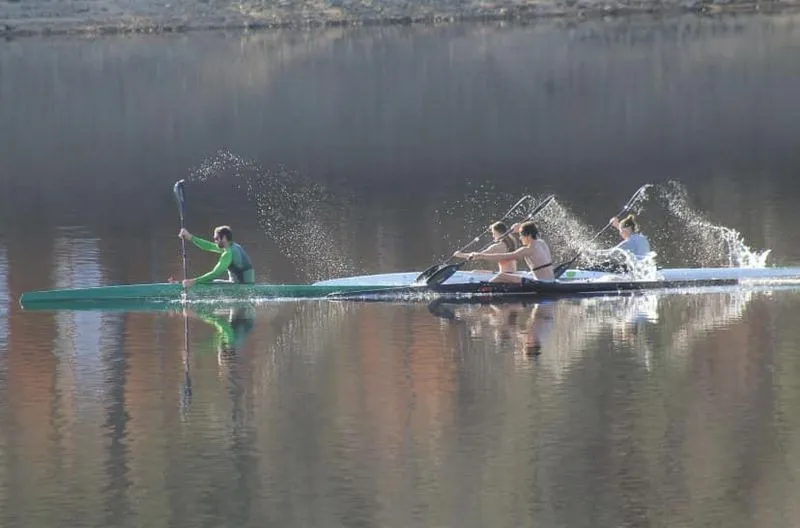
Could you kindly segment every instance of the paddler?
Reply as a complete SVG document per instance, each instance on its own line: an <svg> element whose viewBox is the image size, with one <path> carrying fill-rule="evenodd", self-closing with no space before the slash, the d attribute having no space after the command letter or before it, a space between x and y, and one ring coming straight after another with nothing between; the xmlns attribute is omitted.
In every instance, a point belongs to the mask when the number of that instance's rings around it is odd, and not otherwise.
<svg viewBox="0 0 800 528"><path fill-rule="evenodd" d="M646 257L650 252L650 245L648 239L639 232L639 226L633 213L621 220L616 217L611 218L610 223L613 227L617 229L623 241L617 245L614 249L621 249L629 252L639 259Z"/></svg>
<svg viewBox="0 0 800 528"><path fill-rule="evenodd" d="M484 251L471 253L455 253L456 257L472 259L477 259L496 262L522 258L528 266L533 279L517 274L506 272L499 272L489 282L502 283L527 283L533 280L554 280L554 275L550 250L545 241L539 238L538 228L533 221L528 221L518 225L512 226L512 230L519 229L519 238L523 246L511 252L496 253Z"/></svg>
<svg viewBox="0 0 800 528"><path fill-rule="evenodd" d="M519 245L514 237L512 232L503 221L499 221L492 224L490 227L494 241L492 244L483 250L484 253L510 253L518 249ZM498 273L513 273L517 271L517 258L510 258L510 259L498 261ZM468 254L458 251L453 255L457 258L468 258Z"/></svg>
<svg viewBox="0 0 800 528"><path fill-rule="evenodd" d="M214 229L212 242L193 235L185 229L181 229L178 236L183 239L189 241L202 250L220 254L219 260L213 269L201 276L183 281L183 285L186 289L199 283L221 282L251 284L255 283L255 273L249 257L241 245L233 241L232 229L228 226L219 226ZM227 272L228 280L219 279Z"/></svg>
<svg viewBox="0 0 800 528"><path fill-rule="evenodd" d="M617 217L612 217L608 223L619 231L622 242L609 249L596 251L594 254L606 260L584 268L588 271L598 271L612 273L627 273L631 271L629 263L642 260L650 254L650 245L648 239L639 232L639 226L632 213L621 220ZM619 251L625 251L631 257L627 257Z"/></svg>

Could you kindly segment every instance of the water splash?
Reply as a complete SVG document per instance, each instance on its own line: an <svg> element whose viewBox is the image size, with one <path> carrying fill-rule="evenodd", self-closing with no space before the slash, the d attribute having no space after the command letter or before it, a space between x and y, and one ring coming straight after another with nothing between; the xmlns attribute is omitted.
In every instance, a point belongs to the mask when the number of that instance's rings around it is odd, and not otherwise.
<svg viewBox="0 0 800 528"><path fill-rule="evenodd" d="M638 280L658 279L657 265L670 265L669 256L679 257L678 266L722 266L764 268L771 250L756 251L750 248L737 230L710 222L690 206L685 186L677 182L670 181L663 184L643 186L644 191L635 197L628 212L632 212L638 217L646 219L643 231L658 252L654 252L644 259L637 259L623 252L612 255L617 262L626 264L631 271L629 275ZM591 266L605 262L612 256L606 248L619 242L616 230L608 229L604 235L593 241L597 231L580 220L577 215L562 204L554 202L537 222L557 261L567 261L580 251L582 257L574 264L582 266ZM657 260L658 254L666 255L667 259ZM659 218L661 212L665 218Z"/></svg>
<svg viewBox="0 0 800 528"><path fill-rule="evenodd" d="M555 259L565 261L572 258L579 252L583 255L580 262L584 264L594 264L598 260L592 255L601 252L612 243L604 237L597 237L599 230L581 221L575 213L556 200L547 210L547 214L542 216L538 221L543 237L548 243ZM652 185L645 185L633 198L627 211L639 215L647 198ZM649 271L642 274L647 275Z"/></svg>
<svg viewBox="0 0 800 528"><path fill-rule="evenodd" d="M505 216L504 221L509 228L514 223L524 220L542 201L544 197L529 196L524 200L520 197L496 191L492 184L480 184L468 191L466 195L459 199L451 202L445 201L442 208L435 210L435 224L442 228L441 238L449 246L460 246L469 241L464 237L480 235L480 243L469 248L476 251L491 242L491 234L486 231L493 222L500 220ZM448 219L453 220L457 219L458 225L448 225ZM457 241L454 237L455 233L460 233ZM552 202L547 211L553 207Z"/></svg>
<svg viewBox="0 0 800 528"><path fill-rule="evenodd" d="M658 197L668 214L683 226L679 229L672 228L674 238L676 232L680 237L679 250L684 257L693 260L698 266L724 266L762 268L766 266L766 262L771 250L754 250L746 244L740 232L732 228L714 224L690 206L686 188L678 182L669 181L659 187Z"/></svg>
<svg viewBox="0 0 800 528"><path fill-rule="evenodd" d="M598 250L586 253L585 260L590 268L593 266L598 266L611 263L627 271L621 272L612 272L616 275L621 275L627 279L639 281L650 281L663 280L663 276L659 273L657 265L657 253L653 251L640 258L635 256L630 252L620 248L616 247L604 250ZM609 274L609 280L619 280L615 277Z"/></svg>
<svg viewBox="0 0 800 528"><path fill-rule="evenodd" d="M323 187L282 166L265 168L253 161L237 155L228 150L219 150L216 154L206 159L191 173L190 181L206 182L212 179L225 179L244 192L249 200L256 205L258 223L267 235L275 241L284 256L295 264L297 271L313 280L353 273L357 271L351 262L347 261L337 249L336 239L326 221L327 211L323 208L329 197Z"/></svg>
<svg viewBox="0 0 800 528"><path fill-rule="evenodd" d="M547 242L555 259L560 260L567 260L573 257L577 252L586 250L590 251L599 249L598 243L591 241L592 236L591 227L579 219L575 214L556 199L548 206L546 213L537 217L536 222L543 239Z"/></svg>

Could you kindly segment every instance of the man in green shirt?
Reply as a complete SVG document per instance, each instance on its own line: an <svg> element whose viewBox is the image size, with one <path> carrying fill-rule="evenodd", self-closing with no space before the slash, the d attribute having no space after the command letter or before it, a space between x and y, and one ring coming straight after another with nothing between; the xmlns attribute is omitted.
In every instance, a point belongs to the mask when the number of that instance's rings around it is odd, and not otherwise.
<svg viewBox="0 0 800 528"><path fill-rule="evenodd" d="M212 270L194 279L185 279L182 284L186 288L199 284L214 282L224 282L250 284L255 283L255 273L249 257L240 244L233 242L233 235L229 226L219 226L214 229L212 242L193 235L185 229L180 230L179 237L192 242L196 246L203 250L220 254L219 260ZM228 280L219 279L227 272Z"/></svg>

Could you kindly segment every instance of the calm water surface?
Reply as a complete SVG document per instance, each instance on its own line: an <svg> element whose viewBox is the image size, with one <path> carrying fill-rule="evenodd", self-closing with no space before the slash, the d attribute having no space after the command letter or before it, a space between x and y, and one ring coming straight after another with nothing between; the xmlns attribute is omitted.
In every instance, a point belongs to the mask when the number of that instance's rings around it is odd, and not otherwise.
<svg viewBox="0 0 800 528"><path fill-rule="evenodd" d="M228 222L257 261L259 281L296 282L359 273L422 269L475 235L523 194L556 194L558 206L539 220L558 260L569 256L645 182L655 183L640 216L664 265L717 265L729 262L724 236L756 251L770 249L769 265L798 265L800 257L796 136L800 133L800 35L796 18L786 17L631 19L588 23L363 29L324 31L10 40L0 47L0 472L0 526L20 526L793 526L800 523L796 486L800 457L795 404L800 397L800 295L791 285L529 304L377 304L302 302L191 306L187 340L179 310L22 312L15 301L24 290L162 280L181 273L172 183L187 178L187 226L200 234ZM190 248L190 270L196 274L213 262Z"/></svg>

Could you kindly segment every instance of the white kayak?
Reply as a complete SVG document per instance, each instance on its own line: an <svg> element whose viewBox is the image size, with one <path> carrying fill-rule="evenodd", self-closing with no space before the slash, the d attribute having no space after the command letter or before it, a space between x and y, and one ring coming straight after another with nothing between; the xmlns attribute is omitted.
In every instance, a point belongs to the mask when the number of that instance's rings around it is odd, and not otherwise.
<svg viewBox="0 0 800 528"><path fill-rule="evenodd" d="M629 274L622 274L574 269L568 270L559 278L559 282L605 282L646 280L681 281L735 280L746 281L782 281L794 279L800 280L800 267L721 267L717 268L666 268L657 270L653 276L639 279ZM324 286L351 286L365 284L376 286L405 286L413 284L420 271L364 275L318 281L313 285ZM478 270L474 271L458 271L443 284L462 284L487 282L494 276L494 272ZM530 276L524 272L520 272L522 276Z"/></svg>

